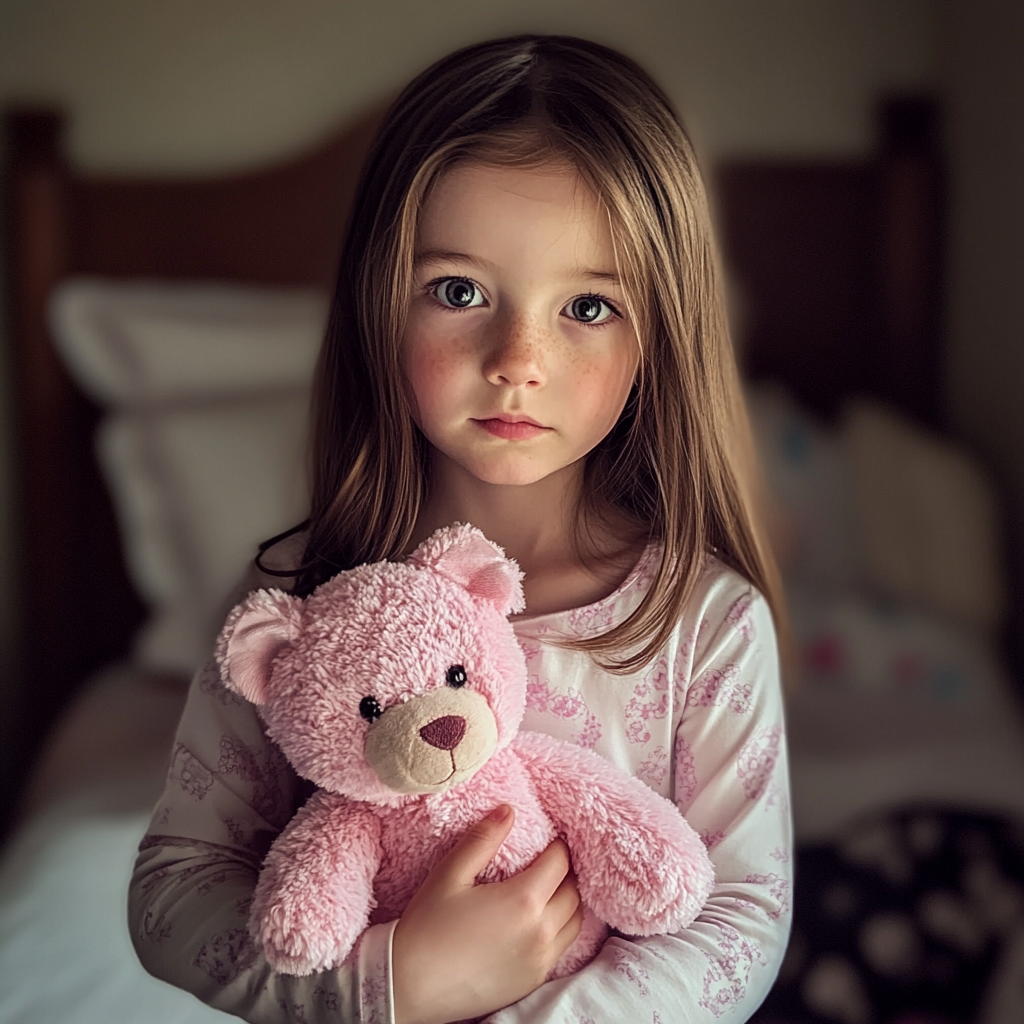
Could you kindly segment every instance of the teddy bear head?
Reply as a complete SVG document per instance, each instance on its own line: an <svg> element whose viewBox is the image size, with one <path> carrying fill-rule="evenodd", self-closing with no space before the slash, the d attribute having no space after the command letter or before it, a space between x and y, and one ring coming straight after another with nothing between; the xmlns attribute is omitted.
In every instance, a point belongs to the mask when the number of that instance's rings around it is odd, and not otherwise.
<svg viewBox="0 0 1024 1024"><path fill-rule="evenodd" d="M413 795L442 792L470 778L494 753L513 739L525 709L526 673L524 659L507 616L523 608L522 576L516 564L474 527L460 524L436 531L404 562L378 562L339 573L303 600L275 589L254 592L231 612L217 642L217 658L225 686L257 705L268 731L298 773L324 789L356 799L383 804L403 803Z"/></svg>

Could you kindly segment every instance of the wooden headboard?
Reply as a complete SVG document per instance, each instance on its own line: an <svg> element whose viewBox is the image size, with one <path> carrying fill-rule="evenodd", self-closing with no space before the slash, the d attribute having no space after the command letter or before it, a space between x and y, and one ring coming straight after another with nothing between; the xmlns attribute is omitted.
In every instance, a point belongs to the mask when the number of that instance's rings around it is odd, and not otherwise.
<svg viewBox="0 0 1024 1024"><path fill-rule="evenodd" d="M98 412L71 383L56 355L47 329L46 302L55 283L72 274L328 286L347 210L377 113L350 125L312 153L271 168L209 180L157 180L83 175L63 155L64 118L57 112L22 110L6 117L7 155L8 298L17 402L18 541L22 672L13 706L19 718L12 732L23 744L12 760L22 766L48 723L89 672L125 651L143 612L125 573L112 512L93 457L92 438ZM925 98L883 102L877 154L858 161L735 161L716 168L713 179L725 253L742 289L748 322L744 360L751 376L782 378L806 405L826 415L853 391L877 395L924 421L936 422L939 394L940 169L934 135L935 106Z"/></svg>

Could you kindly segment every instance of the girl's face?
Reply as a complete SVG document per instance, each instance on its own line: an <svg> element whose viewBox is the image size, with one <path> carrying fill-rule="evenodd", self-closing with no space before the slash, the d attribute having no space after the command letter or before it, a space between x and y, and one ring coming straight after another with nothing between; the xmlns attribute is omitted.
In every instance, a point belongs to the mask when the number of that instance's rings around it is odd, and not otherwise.
<svg viewBox="0 0 1024 1024"><path fill-rule="evenodd" d="M423 209L419 226L413 291L401 356L417 422L439 459L449 460L485 484L528 485L577 463L611 430L623 409L638 367L639 346L617 275L609 224L596 198L573 171L556 163L527 170L470 164L458 165L437 183Z"/></svg>

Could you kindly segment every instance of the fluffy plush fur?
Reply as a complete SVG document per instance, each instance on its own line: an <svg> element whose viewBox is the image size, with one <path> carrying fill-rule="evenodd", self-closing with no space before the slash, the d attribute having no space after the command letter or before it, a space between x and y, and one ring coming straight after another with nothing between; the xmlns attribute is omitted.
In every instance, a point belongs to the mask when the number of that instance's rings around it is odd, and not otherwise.
<svg viewBox="0 0 1024 1024"><path fill-rule="evenodd" d="M524 606L519 569L475 528L461 524L435 532L405 563L381 562L338 574L303 601L274 590L256 592L231 612L218 641L217 655L225 684L259 706L268 732L300 774L320 787L273 844L261 871L249 927L275 969L303 975L341 964L367 925L398 918L425 876L465 829L503 802L515 807L515 826L480 881L502 880L524 868L558 834L567 841L587 914L582 932L551 974L560 977L595 956L610 925L627 934L645 935L682 928L696 917L712 886L713 871L702 842L671 803L591 752L536 733L517 732L525 707L525 662L507 617Z"/></svg>

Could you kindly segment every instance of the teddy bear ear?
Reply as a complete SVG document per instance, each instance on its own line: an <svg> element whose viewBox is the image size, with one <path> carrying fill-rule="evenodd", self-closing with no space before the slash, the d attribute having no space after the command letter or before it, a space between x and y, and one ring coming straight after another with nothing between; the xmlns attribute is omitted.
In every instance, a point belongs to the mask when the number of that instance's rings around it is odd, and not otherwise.
<svg viewBox="0 0 1024 1024"><path fill-rule="evenodd" d="M468 524L456 524L436 531L413 552L408 560L422 567L431 569L448 579L462 585L474 599L492 604L503 616L521 611L525 606L522 584L522 573L514 560L507 558L500 547L487 539L480 530Z"/></svg>
<svg viewBox="0 0 1024 1024"><path fill-rule="evenodd" d="M218 638L215 653L224 685L258 706L267 702L272 663L277 655L292 644L299 635L301 601L279 590L260 590L252 594L231 611Z"/></svg>

